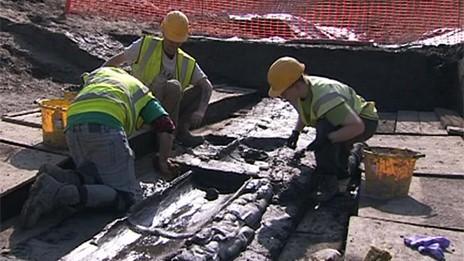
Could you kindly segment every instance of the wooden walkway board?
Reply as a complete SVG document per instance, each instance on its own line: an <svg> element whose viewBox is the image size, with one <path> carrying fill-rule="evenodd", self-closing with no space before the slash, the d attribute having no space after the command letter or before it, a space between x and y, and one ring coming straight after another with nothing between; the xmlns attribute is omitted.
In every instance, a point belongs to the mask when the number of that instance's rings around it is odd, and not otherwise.
<svg viewBox="0 0 464 261"><path fill-rule="evenodd" d="M9 122L31 127L40 128L42 127L42 119L41 112L39 111L31 111L33 112L22 114L18 113L18 115L14 115L10 116L7 115L2 117L2 121Z"/></svg>
<svg viewBox="0 0 464 261"><path fill-rule="evenodd" d="M419 114L417 111L398 111L396 127L396 133L405 134L418 134L420 133L420 129Z"/></svg>
<svg viewBox="0 0 464 261"><path fill-rule="evenodd" d="M69 154L68 150L62 150L53 148L43 145L42 130L37 128L17 124L3 121L0 121L0 142L4 142L13 143L23 146L32 147L44 150L52 153L65 154Z"/></svg>
<svg viewBox="0 0 464 261"><path fill-rule="evenodd" d="M379 119L379 124L376 132L379 134L392 134L395 132L396 120L397 114L395 113L379 113L380 121Z"/></svg>
<svg viewBox="0 0 464 261"><path fill-rule="evenodd" d="M14 189L30 181L35 175L40 166L45 163L56 164L64 160L67 157L60 155L54 154L36 150L0 143L0 174L2 182L0 182L0 197L1 197Z"/></svg>
<svg viewBox="0 0 464 261"><path fill-rule="evenodd" d="M404 237L416 235L446 236L452 243L445 253L446 260L455 261L459 261L464 260L464 233L454 231L410 225L353 216L350 220L348 232L345 256L344 260L363 260L368 252L371 246L386 250L393 256L392 260L434 260L418 253L419 252L405 246L403 241Z"/></svg>
<svg viewBox="0 0 464 261"><path fill-rule="evenodd" d="M464 152L464 141L461 137L453 136L422 136L400 135L375 135L366 142L371 146L381 146L388 147L407 148L425 154L426 158L421 158L416 161L415 173L419 173L450 176L448 175L464 176L464 162L463 158Z"/></svg>
<svg viewBox="0 0 464 261"><path fill-rule="evenodd" d="M420 130L420 134L427 135L446 135L448 134L446 130L442 127L441 123L437 116L434 112L419 112Z"/></svg>
<svg viewBox="0 0 464 261"><path fill-rule="evenodd" d="M365 193L366 182L363 181L360 193L358 216L362 217L386 220L396 222L450 229L464 230L464 202L462 199L462 188L464 185L464 180L460 179L453 179L430 177L413 177L410 187L408 196L384 201L375 200L368 197Z"/></svg>

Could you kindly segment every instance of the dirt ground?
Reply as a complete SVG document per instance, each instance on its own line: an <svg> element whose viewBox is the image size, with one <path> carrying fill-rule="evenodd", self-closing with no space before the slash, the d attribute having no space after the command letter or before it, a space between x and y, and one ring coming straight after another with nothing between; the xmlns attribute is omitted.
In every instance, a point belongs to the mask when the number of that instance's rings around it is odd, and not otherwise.
<svg viewBox="0 0 464 261"><path fill-rule="evenodd" d="M104 59L113 54L123 46L118 41L111 39L110 34L119 32L141 34L141 28L151 29L152 25L126 21L108 22L98 18L84 18L77 15L63 16L65 0L44 0L18 1L0 0L0 58L0 115L7 113L38 107L32 102L39 98L58 97L62 95L61 89L78 83L79 75L83 72L97 67ZM90 53L95 57L87 57L88 61L80 57L73 56L68 49L69 39L73 39L74 43L84 49L91 49Z"/></svg>

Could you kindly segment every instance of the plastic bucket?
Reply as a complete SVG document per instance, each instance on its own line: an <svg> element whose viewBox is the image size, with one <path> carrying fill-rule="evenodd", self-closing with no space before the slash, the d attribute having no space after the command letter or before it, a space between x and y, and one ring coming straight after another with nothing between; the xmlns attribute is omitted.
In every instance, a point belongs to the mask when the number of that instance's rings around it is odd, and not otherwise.
<svg viewBox="0 0 464 261"><path fill-rule="evenodd" d="M416 160L421 157L425 157L425 155L411 150L386 147L369 147L364 150L364 154L365 176L366 180L365 185L365 192L367 196L379 199L388 199L407 196L409 191L410 185L412 178Z"/></svg>
<svg viewBox="0 0 464 261"><path fill-rule="evenodd" d="M43 142L45 145L57 148L67 148L64 132L67 122L67 110L71 102L66 99L44 99L37 101L41 109L42 118L42 122Z"/></svg>
<svg viewBox="0 0 464 261"><path fill-rule="evenodd" d="M69 101L73 101L75 97L76 97L79 92L81 88L80 86L67 86L69 87L61 88L61 89L63 93L63 97L64 99Z"/></svg>

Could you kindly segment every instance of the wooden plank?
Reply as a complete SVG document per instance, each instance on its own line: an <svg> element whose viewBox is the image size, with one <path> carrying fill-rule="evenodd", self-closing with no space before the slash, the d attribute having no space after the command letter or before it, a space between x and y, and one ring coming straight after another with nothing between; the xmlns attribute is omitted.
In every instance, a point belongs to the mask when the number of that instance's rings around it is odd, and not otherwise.
<svg viewBox="0 0 464 261"><path fill-rule="evenodd" d="M2 120L5 117L12 117L24 115L37 112L40 112L40 109L38 108L34 109L32 109L16 112L9 113L2 115Z"/></svg>
<svg viewBox="0 0 464 261"><path fill-rule="evenodd" d="M448 135L447 131L443 128L440 121L434 112L419 112L420 129L420 133L423 135Z"/></svg>
<svg viewBox="0 0 464 261"><path fill-rule="evenodd" d="M0 174L2 182L0 182L0 197L1 197L13 190L25 184L34 178L37 171L41 165L47 163L56 164L64 160L66 157L64 156L26 148L0 143Z"/></svg>
<svg viewBox="0 0 464 261"><path fill-rule="evenodd" d="M439 228L464 230L464 202L462 199L462 188L464 185L464 179L433 178L431 177L413 177L411 183L408 196L384 201L375 200L366 196L364 192L365 181L362 182L359 205L358 216L363 217L420 225L430 226Z"/></svg>
<svg viewBox="0 0 464 261"><path fill-rule="evenodd" d="M416 111L398 111L395 133L406 134L420 134L420 128L419 113Z"/></svg>
<svg viewBox="0 0 464 261"><path fill-rule="evenodd" d="M392 260L433 260L412 249L405 246L403 241L404 237L416 235L444 236L451 240L451 244L445 253L446 260L456 261L464 260L464 233L460 232L441 229L423 227L378 220L353 216L350 220L348 232L345 256L344 260L363 260L371 246L386 250L392 255Z"/></svg>
<svg viewBox="0 0 464 261"><path fill-rule="evenodd" d="M446 129L448 134L451 135L455 135L464 137L464 128L456 127L452 126L448 126Z"/></svg>
<svg viewBox="0 0 464 261"><path fill-rule="evenodd" d="M464 155L464 142L461 137L453 136L421 136L399 135L374 135L367 143L371 146L379 146L403 148L407 148L425 154L426 158L417 159L415 172L434 175L453 176L460 177L464 175L464 161L461 156Z"/></svg>
<svg viewBox="0 0 464 261"><path fill-rule="evenodd" d="M442 108L435 108L435 112L439 118L442 124L443 128L445 128L449 126L458 127L464 127L464 120L459 114L454 111Z"/></svg>
<svg viewBox="0 0 464 261"><path fill-rule="evenodd" d="M4 122L9 122L31 127L40 128L42 127L42 119L41 112L34 112L30 113L16 116L6 116L2 118Z"/></svg>
<svg viewBox="0 0 464 261"><path fill-rule="evenodd" d="M1 121L0 122L0 142L12 143L21 146L35 148L49 152L68 155L69 154L68 150L64 150L52 148L48 146L43 145L42 130L37 128Z"/></svg>
<svg viewBox="0 0 464 261"><path fill-rule="evenodd" d="M395 113L388 113L382 112L384 113L379 113L379 118L380 116L379 123L376 133L383 134L393 134L395 131L397 114Z"/></svg>

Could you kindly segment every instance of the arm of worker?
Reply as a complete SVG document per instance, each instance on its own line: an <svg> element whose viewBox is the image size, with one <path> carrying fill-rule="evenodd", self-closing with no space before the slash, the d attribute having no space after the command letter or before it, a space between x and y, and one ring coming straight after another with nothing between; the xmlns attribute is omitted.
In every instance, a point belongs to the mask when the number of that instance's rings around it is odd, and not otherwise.
<svg viewBox="0 0 464 261"><path fill-rule="evenodd" d="M116 55L112 57L104 63L103 63L101 67L111 66L115 67L119 67L123 65L129 65L135 63L138 58L140 49L141 47L142 39L144 38L139 38L139 39L135 41L130 45L127 47L123 49L125 50Z"/></svg>
<svg viewBox="0 0 464 261"><path fill-rule="evenodd" d="M327 112L325 116L333 126L342 126L335 131L330 132L328 135L328 139L333 143L335 143L347 141L363 133L365 128L364 123L362 120L352 108L345 103L341 103L341 104Z"/></svg>
<svg viewBox="0 0 464 261"><path fill-rule="evenodd" d="M209 101L211 97L213 87L212 86L211 82L205 77L198 81L199 82L194 85L194 88L200 88L203 90L201 91L200 104L198 110L193 113L192 116L192 127L196 128L200 125L205 115L206 111L208 107Z"/></svg>
<svg viewBox="0 0 464 261"><path fill-rule="evenodd" d="M159 155L155 164L159 169L162 174L168 177L172 175L171 168L168 158L169 158L171 153L174 140L174 136L175 126L173 122L164 109L156 99L152 99L142 110L141 115L145 123L146 122L151 123L152 127L159 135Z"/></svg>
<svg viewBox="0 0 464 261"><path fill-rule="evenodd" d="M106 67L110 66L114 67L118 67L127 63L128 60L126 56L125 52L120 52L120 53L112 57L104 63L103 63L101 67Z"/></svg>

